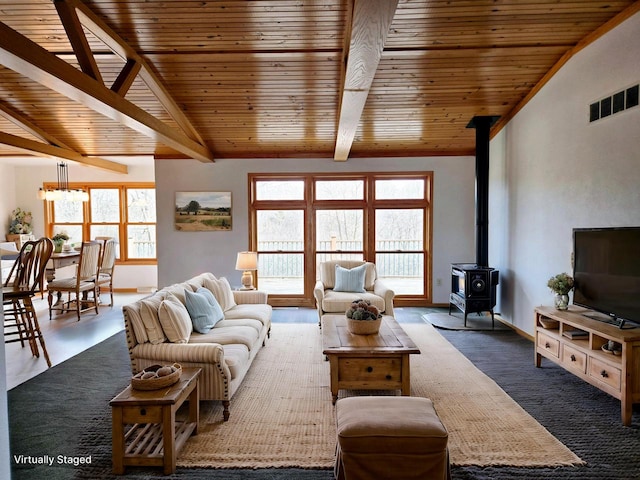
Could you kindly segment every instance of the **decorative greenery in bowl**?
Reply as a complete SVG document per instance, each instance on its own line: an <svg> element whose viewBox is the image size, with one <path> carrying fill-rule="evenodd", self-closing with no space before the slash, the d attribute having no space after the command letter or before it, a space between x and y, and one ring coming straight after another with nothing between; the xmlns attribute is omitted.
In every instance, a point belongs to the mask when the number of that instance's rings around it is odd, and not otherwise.
<svg viewBox="0 0 640 480"><path fill-rule="evenodd" d="M357 299L351 303L350 308L346 312L347 318L354 320L376 320L382 317L377 307L373 306L370 301L361 299Z"/></svg>
<svg viewBox="0 0 640 480"><path fill-rule="evenodd" d="M561 273L554 276L549 279L547 285L554 293L564 295L568 294L573 288L574 284L574 279L570 275L566 273Z"/></svg>

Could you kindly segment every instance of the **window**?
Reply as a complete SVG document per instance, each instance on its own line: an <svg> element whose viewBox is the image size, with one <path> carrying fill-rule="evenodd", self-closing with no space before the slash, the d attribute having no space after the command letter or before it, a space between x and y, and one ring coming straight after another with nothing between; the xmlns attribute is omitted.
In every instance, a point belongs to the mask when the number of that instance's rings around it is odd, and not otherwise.
<svg viewBox="0 0 640 480"><path fill-rule="evenodd" d="M312 291L316 280L317 264L330 259L368 260L376 263L378 276L396 292L398 304L429 301L431 288L428 282L431 262L429 257L431 216L430 205L431 173L373 174L332 174L250 175L251 192L250 214L251 248L259 253L258 287L268 292L275 305L313 305Z"/></svg>
<svg viewBox="0 0 640 480"><path fill-rule="evenodd" d="M117 256L120 262L141 263L155 262L156 256L156 222L155 189L154 184L126 184L122 185L100 184L72 184L69 188L81 188L89 193L89 201L85 203L63 200L46 201L46 232L50 237L59 232L66 232L70 238L69 243L76 244L100 237L114 237L118 245ZM56 186L44 184L46 188Z"/></svg>

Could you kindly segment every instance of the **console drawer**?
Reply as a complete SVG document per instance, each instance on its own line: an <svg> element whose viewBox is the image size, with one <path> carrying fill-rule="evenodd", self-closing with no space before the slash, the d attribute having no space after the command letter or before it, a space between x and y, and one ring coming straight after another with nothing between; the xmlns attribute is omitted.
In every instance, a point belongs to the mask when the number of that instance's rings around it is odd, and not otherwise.
<svg viewBox="0 0 640 480"><path fill-rule="evenodd" d="M345 357L338 360L338 377L340 381L375 382L400 382L402 378L402 363L401 358L349 358Z"/></svg>
<svg viewBox="0 0 640 480"><path fill-rule="evenodd" d="M552 355L559 358L559 346L560 344L558 340L538 331L537 334L537 345L539 350L543 350Z"/></svg>
<svg viewBox="0 0 640 480"><path fill-rule="evenodd" d="M622 374L621 370L597 359L592 356L589 367L589 376L619 391L621 388L621 380Z"/></svg>
<svg viewBox="0 0 640 480"><path fill-rule="evenodd" d="M586 374L587 359L587 355L579 350L576 349L569 345L563 344L561 361L566 367L580 372Z"/></svg>

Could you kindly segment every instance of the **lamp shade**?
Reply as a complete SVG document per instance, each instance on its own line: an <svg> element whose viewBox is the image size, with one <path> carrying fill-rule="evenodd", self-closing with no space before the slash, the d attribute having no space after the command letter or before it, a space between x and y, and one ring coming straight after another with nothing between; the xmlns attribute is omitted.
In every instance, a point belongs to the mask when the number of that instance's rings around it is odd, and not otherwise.
<svg viewBox="0 0 640 480"><path fill-rule="evenodd" d="M239 252L237 256L236 270L248 271L246 270L257 270L258 265L257 256L257 252L250 252L247 251L243 252Z"/></svg>

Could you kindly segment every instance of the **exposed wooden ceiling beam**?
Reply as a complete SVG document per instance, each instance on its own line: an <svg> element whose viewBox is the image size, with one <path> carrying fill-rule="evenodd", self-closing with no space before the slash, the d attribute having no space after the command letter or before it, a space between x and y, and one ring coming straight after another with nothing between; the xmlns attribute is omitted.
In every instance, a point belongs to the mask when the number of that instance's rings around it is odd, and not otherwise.
<svg viewBox="0 0 640 480"><path fill-rule="evenodd" d="M4 24L0 22L0 51L2 62L6 67L82 104L91 109L195 159L205 162L213 162L213 155L207 147L172 128L111 90L96 80L86 75Z"/></svg>
<svg viewBox="0 0 640 480"><path fill-rule="evenodd" d="M377 67L384 48L385 41L398 4L398 0L355 0L352 23L350 33L349 49L341 99L334 160L339 161L346 161L348 157Z"/></svg>
<svg viewBox="0 0 640 480"><path fill-rule="evenodd" d="M47 132L36 125L30 120L25 117L0 100L0 115L30 134L44 142L67 149L71 150L71 148Z"/></svg>
<svg viewBox="0 0 640 480"><path fill-rule="evenodd" d="M0 115L35 137L52 146L60 148L58 158L62 158L89 166L95 166L118 173L127 173L127 167L118 163L102 159L98 157L86 157L36 125L31 121L7 105L0 101ZM42 146L38 141L30 145L37 147L36 151L24 148L31 144L16 141L15 138L23 138L21 137L11 136L4 138L12 143L4 143L9 146L28 151L35 154L39 154L43 153Z"/></svg>
<svg viewBox="0 0 640 480"><path fill-rule="evenodd" d="M187 136L201 144L204 144L204 140L165 87L144 59L101 19L82 2L75 0L55 0L73 5L80 19L81 24L86 28L116 54L128 62L133 61L140 66L139 73L141 78L171 116L182 129Z"/></svg>
<svg viewBox="0 0 640 480"><path fill-rule="evenodd" d="M75 151L53 145L43 143L3 132L0 132L0 143L26 152L32 154L60 159L73 161L83 165L99 168L118 173L128 174L128 166L100 158L84 156Z"/></svg>
<svg viewBox="0 0 640 480"><path fill-rule="evenodd" d="M77 14L75 9L67 2L63 0L53 0L61 21L78 61L82 71L96 80L103 83L102 77Z"/></svg>

